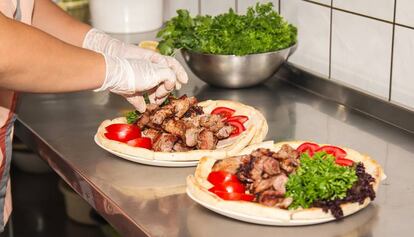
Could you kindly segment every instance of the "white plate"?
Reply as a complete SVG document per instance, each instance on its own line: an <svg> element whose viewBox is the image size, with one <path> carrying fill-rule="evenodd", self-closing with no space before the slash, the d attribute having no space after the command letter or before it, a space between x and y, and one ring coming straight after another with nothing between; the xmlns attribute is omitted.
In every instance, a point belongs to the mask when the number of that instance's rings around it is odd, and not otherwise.
<svg viewBox="0 0 414 237"><path fill-rule="evenodd" d="M218 208L201 200L197 199L194 195L193 196L191 192L187 187L187 195L193 200L199 204L210 210L220 214L228 217L246 222L264 225L281 226L298 226L318 224L335 220L335 217L329 218L309 220L293 220L287 221L283 220L273 219L247 215L223 209Z"/></svg>
<svg viewBox="0 0 414 237"><path fill-rule="evenodd" d="M155 166L168 167L188 167L197 166L198 162L199 161L168 161L152 160L139 157L121 153L116 151L111 150L103 146L99 141L95 135L94 139L96 144L102 148L103 149L115 155L124 159L138 163Z"/></svg>

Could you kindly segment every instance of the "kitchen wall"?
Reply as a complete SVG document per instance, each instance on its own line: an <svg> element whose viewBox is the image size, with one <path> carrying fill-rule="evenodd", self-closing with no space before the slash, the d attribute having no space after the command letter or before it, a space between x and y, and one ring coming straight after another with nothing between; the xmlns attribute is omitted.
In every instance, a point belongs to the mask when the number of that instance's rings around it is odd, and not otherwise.
<svg viewBox="0 0 414 237"><path fill-rule="evenodd" d="M299 31L299 46L297 52L288 60L299 67L317 74L324 78L338 82L407 108L414 111L414 0L273 0L276 10L290 22L297 26ZM270 1L238 0L165 0L165 20L175 15L175 10L181 8L189 8L192 14L207 14L214 15L226 11L231 7L239 12L244 13L247 7L258 2L268 2Z"/></svg>

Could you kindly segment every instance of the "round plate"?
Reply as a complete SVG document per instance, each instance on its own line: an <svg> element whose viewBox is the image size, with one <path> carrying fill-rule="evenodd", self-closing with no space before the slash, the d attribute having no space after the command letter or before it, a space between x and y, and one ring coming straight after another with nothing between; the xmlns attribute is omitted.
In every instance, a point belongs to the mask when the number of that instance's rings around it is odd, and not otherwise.
<svg viewBox="0 0 414 237"><path fill-rule="evenodd" d="M221 209L217 207L202 201L202 200L198 199L194 196L191 192L187 187L187 195L193 200L199 204L210 210L220 214L228 217L246 222L257 224L265 225L280 226L298 226L311 225L316 224L323 223L335 220L335 217L329 218L309 220L290 220L290 221L274 219L246 215L232 211Z"/></svg>
<svg viewBox="0 0 414 237"><path fill-rule="evenodd" d="M94 139L95 143L103 149L115 155L124 159L138 163L155 166L168 167L190 167L198 165L198 161L169 161L151 160L135 156L125 154L115 151L109 149L103 146L99 141L95 135Z"/></svg>

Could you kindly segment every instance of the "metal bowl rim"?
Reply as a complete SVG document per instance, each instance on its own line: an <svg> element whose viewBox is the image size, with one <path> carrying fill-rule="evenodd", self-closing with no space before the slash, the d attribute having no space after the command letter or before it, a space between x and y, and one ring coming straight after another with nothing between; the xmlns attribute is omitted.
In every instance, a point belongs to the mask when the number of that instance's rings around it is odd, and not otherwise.
<svg viewBox="0 0 414 237"><path fill-rule="evenodd" d="M191 54L195 54L205 56L211 56L229 58L241 58L251 56L258 56L262 55L273 54L277 53L297 47L298 43L297 41L296 43L286 48L275 51L271 51L262 53L249 54L240 56L236 55L229 55L217 54L201 53L197 52L182 48L181 51L184 51Z"/></svg>

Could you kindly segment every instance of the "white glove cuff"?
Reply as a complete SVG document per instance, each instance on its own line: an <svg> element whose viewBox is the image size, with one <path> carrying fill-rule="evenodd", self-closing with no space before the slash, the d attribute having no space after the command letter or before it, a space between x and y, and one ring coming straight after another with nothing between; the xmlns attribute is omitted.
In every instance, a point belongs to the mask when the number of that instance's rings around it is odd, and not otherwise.
<svg viewBox="0 0 414 237"><path fill-rule="evenodd" d="M87 32L84 39L82 46L84 48L88 49L113 56L119 56L123 54L124 53L123 51L125 47L125 43L119 40L112 37L100 30L93 28Z"/></svg>

